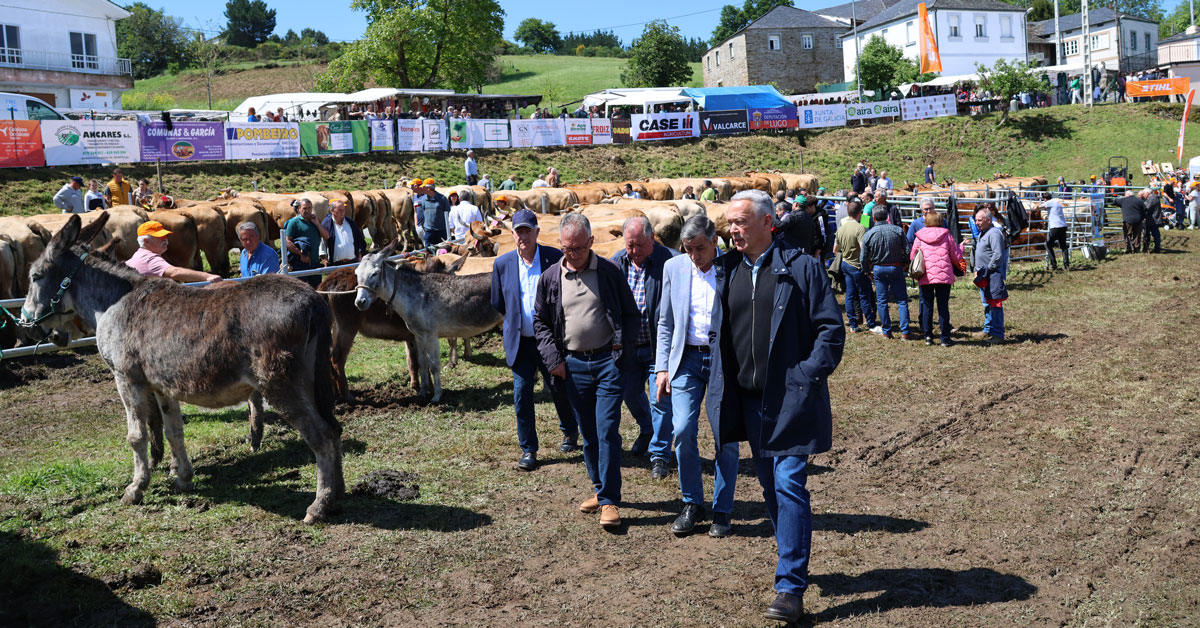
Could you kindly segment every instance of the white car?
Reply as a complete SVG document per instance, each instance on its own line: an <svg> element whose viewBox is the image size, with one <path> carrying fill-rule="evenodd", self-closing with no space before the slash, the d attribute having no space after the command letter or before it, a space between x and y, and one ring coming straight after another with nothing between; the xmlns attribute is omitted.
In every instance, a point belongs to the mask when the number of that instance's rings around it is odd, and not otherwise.
<svg viewBox="0 0 1200 628"><path fill-rule="evenodd" d="M0 92L0 119L9 120L63 120L67 118L45 102L35 97L14 93Z"/></svg>

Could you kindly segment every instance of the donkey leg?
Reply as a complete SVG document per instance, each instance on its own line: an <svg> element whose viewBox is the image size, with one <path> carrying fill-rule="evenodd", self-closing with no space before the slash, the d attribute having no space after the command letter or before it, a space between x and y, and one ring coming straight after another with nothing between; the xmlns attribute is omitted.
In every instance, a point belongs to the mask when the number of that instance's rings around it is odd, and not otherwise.
<svg viewBox="0 0 1200 628"><path fill-rule="evenodd" d="M170 445L172 456L170 467L172 472L176 476L174 484L177 491L190 491L193 487L194 471L187 454L184 441L183 422L179 401L156 394L159 408L162 414L166 437Z"/></svg>
<svg viewBox="0 0 1200 628"><path fill-rule="evenodd" d="M448 337L447 341L449 349L449 357L446 368L452 369L456 367L458 362L458 339L454 337Z"/></svg>
<svg viewBox="0 0 1200 628"><path fill-rule="evenodd" d="M247 439L252 452L256 452L260 448L263 430L263 396L257 391L252 391L248 399L249 413L249 433Z"/></svg>
<svg viewBox="0 0 1200 628"><path fill-rule="evenodd" d="M163 419L162 414L157 403L151 403L149 409L150 411L147 420L150 454L150 468L157 468L163 459L164 453L164 434Z"/></svg>
<svg viewBox="0 0 1200 628"><path fill-rule="evenodd" d="M141 504L146 489L149 483L151 470L147 453L148 432L147 419L154 410L155 399L149 391L118 376L116 380L118 392L126 409L127 427L127 440L134 452L134 470L131 483L126 487L120 503L126 505Z"/></svg>
<svg viewBox="0 0 1200 628"><path fill-rule="evenodd" d="M316 410L310 394L299 394L294 390L285 395L286 399L268 399L281 413L288 424L299 432L315 455L318 469L316 496L311 505L307 508L304 522L309 525L323 520L336 509L335 501L344 495L345 489L342 467L342 447L341 440L334 427L325 421Z"/></svg>
<svg viewBox="0 0 1200 628"><path fill-rule="evenodd" d="M441 365L440 358L440 342L434 333L431 351L431 359L429 363L430 375L432 380L433 392L430 403L439 403L442 393L440 378Z"/></svg>
<svg viewBox="0 0 1200 628"><path fill-rule="evenodd" d="M409 388L417 388L419 384L419 358L417 354L418 350L415 341L409 339L406 343L406 359L410 379L409 384Z"/></svg>
<svg viewBox="0 0 1200 628"><path fill-rule="evenodd" d="M440 371L440 342L435 333L427 333L418 339L421 364L420 368L421 376L421 388L419 394L421 398L428 399L432 402L437 403L438 383L437 378Z"/></svg>
<svg viewBox="0 0 1200 628"><path fill-rule="evenodd" d="M463 353L464 359L470 360L472 357L471 337L462 337L463 349Z"/></svg>

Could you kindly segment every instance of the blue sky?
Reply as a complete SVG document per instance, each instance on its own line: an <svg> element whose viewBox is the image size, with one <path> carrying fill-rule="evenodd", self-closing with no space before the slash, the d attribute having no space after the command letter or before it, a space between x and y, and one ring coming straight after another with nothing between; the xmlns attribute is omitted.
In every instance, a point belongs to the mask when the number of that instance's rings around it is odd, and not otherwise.
<svg viewBox="0 0 1200 628"><path fill-rule="evenodd" d="M684 37L709 38L719 16L721 6L730 1L710 0L699 3L688 0L659 0L648 4L643 0L616 0L588 5L574 2L540 2L533 0L500 0L505 13L505 37L510 40L517 25L526 17L535 17L554 23L562 34L571 31L589 32L601 28L608 28L616 33L626 45L641 33L645 21L663 19L680 28ZM306 26L324 31L333 40L355 40L365 31L366 21L362 12L350 10L348 0L330 2L313 0L266 0L269 7L276 10L276 32L281 35L292 29L298 33ZM220 0L209 0L199 3L192 0L145 0L151 7L163 9L167 14L183 19L185 26L193 28L223 27L226 21L223 15L225 3ZM838 0L796 0L795 7L811 10L842 3Z"/></svg>

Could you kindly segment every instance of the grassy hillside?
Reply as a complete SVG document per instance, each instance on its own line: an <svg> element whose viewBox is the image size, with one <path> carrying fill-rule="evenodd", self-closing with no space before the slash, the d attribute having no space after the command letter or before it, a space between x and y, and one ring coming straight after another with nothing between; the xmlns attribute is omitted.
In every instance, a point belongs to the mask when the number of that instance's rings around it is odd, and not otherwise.
<svg viewBox="0 0 1200 628"><path fill-rule="evenodd" d="M795 134L771 134L595 147L478 151L481 170L497 180L514 173L524 186L551 164L559 169L565 183L584 179L613 180L646 177L729 175L752 169L779 169L815 173L833 190L847 185L851 167L861 158L889 171L895 182L918 179L928 157L936 159L938 177L952 176L961 181L1003 172L1015 175L1063 175L1075 180L1100 171L1110 155L1126 155L1133 164L1140 160L1173 161L1181 107L1151 103L1112 105L1089 110L1075 106L1017 113L1003 126L997 126L998 116L963 117ZM462 154L450 153L399 154L257 162L176 164L164 165L163 182L173 193L188 198L206 197L222 186L250 190L252 181L271 191L375 188L401 177L426 176L457 183L462 179ZM108 178L104 168L65 167L28 170L0 170L0 214L57 212L49 199L71 175ZM1200 153L1200 122L1194 122L1184 157ZM154 177L153 165L124 168L131 178Z"/></svg>
<svg viewBox="0 0 1200 628"><path fill-rule="evenodd" d="M621 87L620 76L627 60L616 58L596 58L548 55L530 55L526 56L503 56L498 58L504 71L500 81L482 88L484 93L527 94L544 94L559 89L562 93L552 100L554 105L579 100L588 94L615 87ZM702 86L703 78L700 63L691 63L694 79L686 85L693 87Z"/></svg>

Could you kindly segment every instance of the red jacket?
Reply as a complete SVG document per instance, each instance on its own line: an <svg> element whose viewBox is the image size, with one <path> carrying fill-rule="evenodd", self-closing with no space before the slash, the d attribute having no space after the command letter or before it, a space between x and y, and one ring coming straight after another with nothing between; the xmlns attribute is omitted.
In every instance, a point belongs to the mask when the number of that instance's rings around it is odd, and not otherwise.
<svg viewBox="0 0 1200 628"><path fill-rule="evenodd" d="M948 229L941 227L926 227L917 231L910 254L910 260L921 250L924 254L925 275L918 280L918 285L941 284L951 284L955 283L954 266L963 262L963 253L961 245L955 242Z"/></svg>

